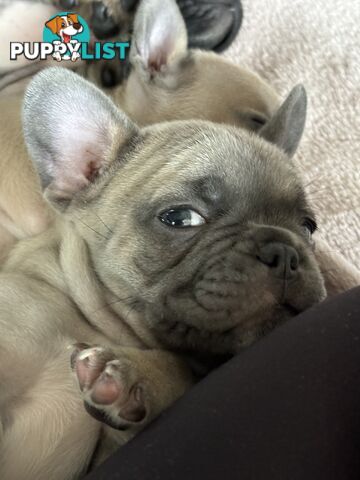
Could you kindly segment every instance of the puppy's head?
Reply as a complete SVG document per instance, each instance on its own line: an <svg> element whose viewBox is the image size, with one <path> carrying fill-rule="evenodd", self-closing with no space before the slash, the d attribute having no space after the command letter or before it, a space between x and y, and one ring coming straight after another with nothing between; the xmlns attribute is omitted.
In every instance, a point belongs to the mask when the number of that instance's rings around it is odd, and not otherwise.
<svg viewBox="0 0 360 480"><path fill-rule="evenodd" d="M281 322L321 300L325 295L323 282L313 256L311 236L316 227L314 216L290 158L297 146L304 126L306 105L305 90L300 86L295 88L268 124L257 135L241 129L204 122L170 122L140 130L103 94L88 82L65 69L53 68L41 72L31 83L26 95L24 110L24 126L26 142L42 181L47 200L70 221L87 243L98 278L120 301L116 304L126 315L133 308L167 346L221 353L233 352L250 343Z"/></svg>
<svg viewBox="0 0 360 480"><path fill-rule="evenodd" d="M186 26L175 0L148 0L140 3L134 21L130 58L132 69L128 80L115 91L114 95L129 116L140 125L148 125L162 121L175 120L200 119L240 126L252 131L257 131L269 120L279 106L278 98L273 89L255 74L230 62L223 57L210 52L189 49ZM89 77L100 85L102 80L123 79L124 63L106 61L99 70L97 63L88 70Z"/></svg>

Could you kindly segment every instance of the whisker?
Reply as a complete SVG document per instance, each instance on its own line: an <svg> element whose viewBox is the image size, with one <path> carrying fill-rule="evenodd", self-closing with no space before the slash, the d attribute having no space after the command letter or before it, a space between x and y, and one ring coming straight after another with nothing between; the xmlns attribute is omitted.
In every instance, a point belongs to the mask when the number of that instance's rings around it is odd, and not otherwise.
<svg viewBox="0 0 360 480"><path fill-rule="evenodd" d="M85 226L96 234L100 236L106 240L108 240L108 237L105 236L86 223L80 218L75 216L75 218L79 221Z"/></svg>
<svg viewBox="0 0 360 480"><path fill-rule="evenodd" d="M112 229L108 226L96 212L92 211L92 213L96 215L96 216L109 232L112 234L114 233Z"/></svg>

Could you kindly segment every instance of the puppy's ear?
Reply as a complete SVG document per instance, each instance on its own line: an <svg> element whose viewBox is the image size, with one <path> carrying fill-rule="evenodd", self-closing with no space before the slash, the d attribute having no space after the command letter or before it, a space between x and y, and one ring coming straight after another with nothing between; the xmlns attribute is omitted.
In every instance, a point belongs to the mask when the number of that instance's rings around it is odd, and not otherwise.
<svg viewBox="0 0 360 480"><path fill-rule="evenodd" d="M171 84L171 76L174 75L179 64L187 56L187 32L185 23L175 0L147 0L141 2L136 14L134 22L134 29L131 53L131 61L137 71L145 75L147 79L153 78L165 84Z"/></svg>
<svg viewBox="0 0 360 480"><path fill-rule="evenodd" d="M306 117L307 98L305 88L301 85L296 85L275 114L259 132L261 136L270 142L275 144L287 153L291 157L295 152L300 141L304 128Z"/></svg>
<svg viewBox="0 0 360 480"><path fill-rule="evenodd" d="M116 157L116 152L138 132L137 128L100 90L78 75L64 68L52 67L43 71L34 77L26 92L23 110L23 126L26 144L40 177L46 198L58 209L64 209L76 194L85 189L99 178Z"/></svg>
<svg viewBox="0 0 360 480"><path fill-rule="evenodd" d="M45 26L50 29L53 34L57 33L58 29L58 16L57 16L45 23Z"/></svg>

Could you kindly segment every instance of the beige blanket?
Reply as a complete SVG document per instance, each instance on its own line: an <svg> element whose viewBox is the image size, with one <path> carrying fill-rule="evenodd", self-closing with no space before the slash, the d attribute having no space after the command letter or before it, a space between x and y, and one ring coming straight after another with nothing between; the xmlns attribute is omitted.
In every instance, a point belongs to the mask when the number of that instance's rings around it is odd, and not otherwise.
<svg viewBox="0 0 360 480"><path fill-rule="evenodd" d="M304 179L318 217L319 233L329 244L325 249L333 253L340 252L348 259L350 271L355 266L360 272L360 1L355 0L243 0L244 20L239 36L225 55L241 65L248 66L270 82L284 96L294 84L302 82L308 91L309 103L306 130L296 160Z"/></svg>

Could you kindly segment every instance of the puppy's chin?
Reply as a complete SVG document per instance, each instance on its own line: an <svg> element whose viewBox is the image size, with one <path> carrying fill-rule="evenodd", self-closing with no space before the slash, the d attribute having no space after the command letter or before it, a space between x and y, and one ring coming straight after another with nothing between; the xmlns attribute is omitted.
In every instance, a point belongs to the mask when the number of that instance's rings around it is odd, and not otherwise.
<svg viewBox="0 0 360 480"><path fill-rule="evenodd" d="M257 314L246 317L242 316L240 312L234 312L232 321L234 326L222 329L208 329L202 325L201 328L194 323L194 318L187 317L184 313L183 317L169 309L161 314L152 310L147 312L147 319L158 339L163 343L165 347L182 351L219 355L235 354L269 333L276 327L296 316L303 311L288 304L274 306L272 309L259 310ZM205 319L208 313L204 312ZM221 325L221 320L219 316L219 324ZM213 325L214 316L211 321Z"/></svg>

